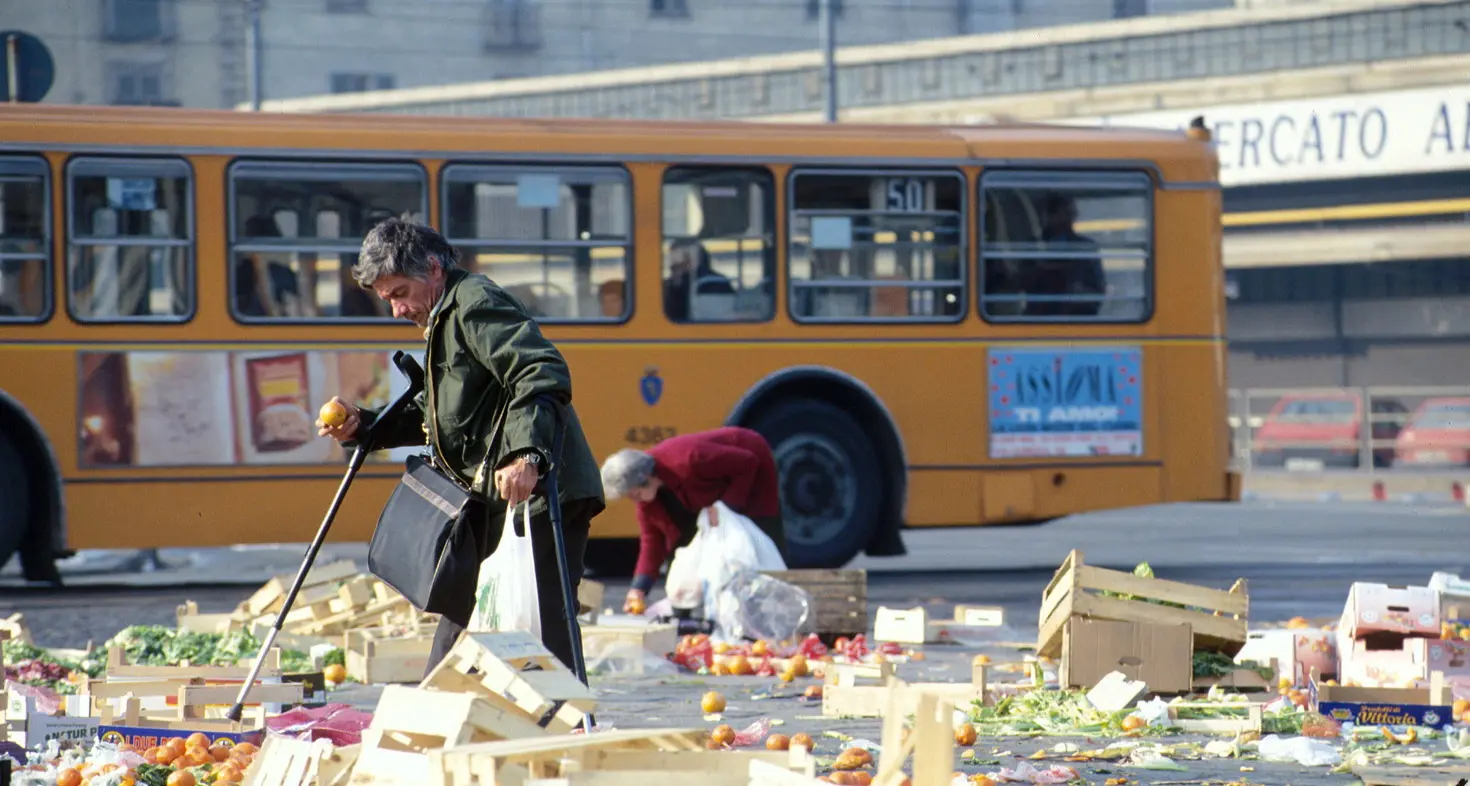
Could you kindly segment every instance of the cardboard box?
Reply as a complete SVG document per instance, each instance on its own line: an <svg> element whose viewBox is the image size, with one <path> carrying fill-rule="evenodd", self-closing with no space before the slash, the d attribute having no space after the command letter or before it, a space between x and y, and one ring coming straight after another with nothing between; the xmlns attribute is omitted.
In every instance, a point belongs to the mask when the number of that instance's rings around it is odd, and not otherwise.
<svg viewBox="0 0 1470 786"><path fill-rule="evenodd" d="M1399 689L1329 686L1312 682L1309 686L1310 705L1320 714L1342 723L1372 726L1423 726L1436 728L1453 723L1453 709L1449 691L1444 685L1438 684L1430 688Z"/></svg>
<svg viewBox="0 0 1470 786"><path fill-rule="evenodd" d="M265 728L240 731L233 730L227 721L201 721L196 724L182 725L178 728L150 726L100 725L96 733L102 741L117 744L128 742L141 752L175 737L186 738L197 731L209 736L211 747L218 744L230 747L247 742L257 746L263 743Z"/></svg>
<svg viewBox="0 0 1470 786"><path fill-rule="evenodd" d="M1129 680L1145 682L1151 693L1182 693L1190 691L1193 685L1193 630L1188 624L1164 624L1087 619L1075 617L1068 621L1064 629L1062 658L1059 677L1062 688L1092 687L1111 672L1120 672Z"/></svg>
<svg viewBox="0 0 1470 786"><path fill-rule="evenodd" d="M1238 664L1250 661L1266 666L1275 661L1278 679L1283 677L1291 679L1293 685L1305 685L1312 674L1333 678L1339 671L1338 654L1335 640L1330 632L1313 629L1274 629L1249 632L1246 644L1233 660Z"/></svg>
<svg viewBox="0 0 1470 786"><path fill-rule="evenodd" d="M1344 654L1352 648L1346 643L1374 633L1438 637L1440 633L1440 599L1436 591L1427 587L1412 587L1356 582L1351 587L1338 630L1338 650Z"/></svg>
<svg viewBox="0 0 1470 786"><path fill-rule="evenodd" d="M10 738L16 743L28 748L43 744L50 739L65 740L90 739L97 737L100 719L86 714L86 702L79 696L65 696L67 715L48 715L37 712L34 697L10 691L5 707L5 719L10 725Z"/></svg>
<svg viewBox="0 0 1470 786"><path fill-rule="evenodd" d="M1439 672L1452 679L1470 678L1470 642L1413 637L1405 637L1399 641L1396 648L1377 646L1371 641L1356 641L1352 651L1343 658L1339 676L1340 681L1367 688L1405 688L1424 687L1433 672Z"/></svg>

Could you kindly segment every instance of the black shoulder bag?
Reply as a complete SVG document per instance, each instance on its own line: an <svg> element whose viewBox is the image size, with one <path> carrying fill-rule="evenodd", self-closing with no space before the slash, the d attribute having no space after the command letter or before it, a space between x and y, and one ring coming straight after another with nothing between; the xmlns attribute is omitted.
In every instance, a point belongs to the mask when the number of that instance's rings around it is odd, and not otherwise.
<svg viewBox="0 0 1470 786"><path fill-rule="evenodd" d="M435 465L431 439L427 454L408 457L405 471L378 518L368 551L368 571L407 598L413 606L427 613L438 614L464 627L472 615L480 565L485 555L476 537L487 521L488 509L484 497L462 482L449 470ZM500 441L509 405L509 397L497 420L480 473L489 479L489 465ZM432 401L427 401L428 417L433 419Z"/></svg>

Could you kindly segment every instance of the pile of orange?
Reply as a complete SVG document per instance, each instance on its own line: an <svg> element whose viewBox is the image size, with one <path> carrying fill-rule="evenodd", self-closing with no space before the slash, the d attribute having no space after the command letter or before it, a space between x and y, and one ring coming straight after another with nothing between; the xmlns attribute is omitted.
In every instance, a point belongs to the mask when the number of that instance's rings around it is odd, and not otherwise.
<svg viewBox="0 0 1470 786"><path fill-rule="evenodd" d="M208 765L214 784L237 784L243 782L245 772L251 764L258 750L256 746L247 742L233 746L211 745L208 737L202 733L195 733L186 738L180 737L171 738L158 747L150 748L142 753L146 763L173 766L177 770L168 777L168 786L197 786L196 777L188 769Z"/></svg>
<svg viewBox="0 0 1470 786"><path fill-rule="evenodd" d="M1452 710L1453 717L1457 720L1462 723L1470 724L1470 700L1462 699L1455 699L1453 703Z"/></svg>

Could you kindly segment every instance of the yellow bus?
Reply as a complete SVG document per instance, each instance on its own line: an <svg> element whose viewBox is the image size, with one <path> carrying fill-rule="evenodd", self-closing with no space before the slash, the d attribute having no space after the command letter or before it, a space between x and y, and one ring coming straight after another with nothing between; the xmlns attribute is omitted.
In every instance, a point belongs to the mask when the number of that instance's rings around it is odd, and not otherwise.
<svg viewBox="0 0 1470 786"><path fill-rule="evenodd" d="M0 123L0 560L18 552L32 580L55 580L52 558L82 548L202 547L309 540L346 463L339 447L313 433L314 411L329 396L380 402L396 392L390 352L423 347L420 333L352 284L348 272L364 232L382 217L407 214L440 228L463 253L463 266L485 273L522 298L572 364L575 403L597 455L727 423L761 431L777 453L794 567L838 567L858 554L903 554L901 529L1044 521L1071 513L1156 503L1238 499L1238 480L1228 470L1221 206L1216 157L1208 143L1163 131L1006 125L950 128L259 114L193 110L4 105ZM334 527L335 540L365 541L400 470L401 450L368 464ZM620 501L595 520L589 565L627 568L636 527L631 503Z"/></svg>

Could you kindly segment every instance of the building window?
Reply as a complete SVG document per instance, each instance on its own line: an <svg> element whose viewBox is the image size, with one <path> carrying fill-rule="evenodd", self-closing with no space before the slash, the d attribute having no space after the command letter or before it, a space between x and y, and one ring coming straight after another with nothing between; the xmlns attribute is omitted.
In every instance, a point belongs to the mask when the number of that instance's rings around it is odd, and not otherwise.
<svg viewBox="0 0 1470 786"><path fill-rule="evenodd" d="M489 276L523 303L540 322L609 322L625 320L631 313L632 213L630 180L625 169L608 167L504 167L456 165L446 168L443 178L446 236L460 250L462 267Z"/></svg>
<svg viewBox="0 0 1470 786"><path fill-rule="evenodd" d="M110 103L117 105L135 105L152 106L166 103L163 68L162 64L112 63L109 72L109 76L111 88Z"/></svg>
<svg viewBox="0 0 1470 786"><path fill-rule="evenodd" d="M792 177L788 271L792 317L802 322L905 321L952 322L961 319L965 311L965 189L963 176L957 172L912 170L874 171L808 171L799 171Z"/></svg>
<svg viewBox="0 0 1470 786"><path fill-rule="evenodd" d="M267 162L241 162L230 169L232 289L232 312L244 320L332 320L391 319L388 305L356 283L351 274L364 236L378 221L404 215L421 223L427 211L428 182L426 173L416 165Z"/></svg>
<svg viewBox="0 0 1470 786"><path fill-rule="evenodd" d="M1113 0L1113 14L1114 18L1128 18L1144 16L1148 14L1148 0Z"/></svg>
<svg viewBox="0 0 1470 786"><path fill-rule="evenodd" d="M158 41L170 38L173 32L173 0L103 0L103 30L105 39L117 43L130 43Z"/></svg>
<svg viewBox="0 0 1470 786"><path fill-rule="evenodd" d="M689 17L689 13L686 0L650 0L650 15L657 17Z"/></svg>
<svg viewBox="0 0 1470 786"><path fill-rule="evenodd" d="M112 158L76 158L68 166L68 274L69 308L73 318L81 322L182 321L193 312L192 253L193 248L192 175L186 162L174 159Z"/></svg>
<svg viewBox="0 0 1470 786"><path fill-rule="evenodd" d="M820 18L822 0L806 0L806 15L808 20L816 20ZM843 0L831 0L832 10L834 17L839 17L843 14L844 8L844 4Z"/></svg>
<svg viewBox="0 0 1470 786"><path fill-rule="evenodd" d="M388 74L345 73L333 73L330 78L330 89L332 93L342 93L363 92L373 90L390 90L395 88L396 84L395 76Z"/></svg>
<svg viewBox="0 0 1470 786"><path fill-rule="evenodd" d="M664 282L664 311L670 322L736 322L767 321L774 318L776 266L774 180L768 170L706 167L676 167L665 173L662 191Z"/></svg>
<svg viewBox="0 0 1470 786"><path fill-rule="evenodd" d="M328 13L341 14L358 14L367 13L367 0L326 0L326 8Z"/></svg>
<svg viewBox="0 0 1470 786"><path fill-rule="evenodd" d="M537 49L541 44L541 6L537 0L489 0L484 10L484 50L493 53L527 52Z"/></svg>
<svg viewBox="0 0 1470 786"><path fill-rule="evenodd" d="M980 308L988 321L1087 321L1138 322L1149 318L1152 281L1152 186L1147 174L1135 173L989 171L981 176Z"/></svg>
<svg viewBox="0 0 1470 786"><path fill-rule="evenodd" d="M49 170L44 160L18 157L0 157L0 322L45 320L50 313L50 210L48 202Z"/></svg>

